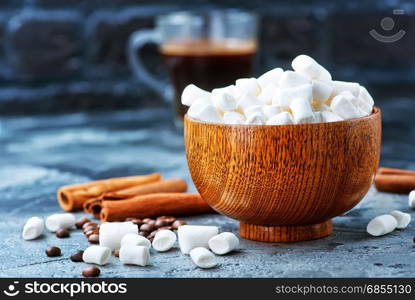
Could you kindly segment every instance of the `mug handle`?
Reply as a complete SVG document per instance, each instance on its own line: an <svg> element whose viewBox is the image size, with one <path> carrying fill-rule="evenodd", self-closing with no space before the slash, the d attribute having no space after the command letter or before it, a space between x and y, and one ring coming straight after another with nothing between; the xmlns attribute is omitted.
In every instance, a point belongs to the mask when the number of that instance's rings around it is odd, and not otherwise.
<svg viewBox="0 0 415 300"><path fill-rule="evenodd" d="M127 55L129 63L136 78L152 89L158 94L166 101L171 102L173 94L172 92L173 90L171 86L165 83L160 79L153 75L147 70L142 62L140 55L140 51L145 44L151 43L158 44L162 41L156 29L148 29L134 32L129 38L127 51Z"/></svg>

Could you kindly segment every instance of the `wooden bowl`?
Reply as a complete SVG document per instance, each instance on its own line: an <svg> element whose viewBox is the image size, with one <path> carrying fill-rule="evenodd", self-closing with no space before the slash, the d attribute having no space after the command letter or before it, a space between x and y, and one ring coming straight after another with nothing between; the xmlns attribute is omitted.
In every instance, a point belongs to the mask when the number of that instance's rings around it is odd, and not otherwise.
<svg viewBox="0 0 415 300"><path fill-rule="evenodd" d="M337 122L308 124L266 126L262 125L233 125L206 123L193 120L186 115L184 132L186 153L189 169L195 185L201 195L213 209L220 213L240 221L240 235L247 239L270 242L290 242L321 238L332 233L331 219L351 209L365 196L373 181L380 157L381 133L381 113L379 108L375 108L370 116Z"/></svg>

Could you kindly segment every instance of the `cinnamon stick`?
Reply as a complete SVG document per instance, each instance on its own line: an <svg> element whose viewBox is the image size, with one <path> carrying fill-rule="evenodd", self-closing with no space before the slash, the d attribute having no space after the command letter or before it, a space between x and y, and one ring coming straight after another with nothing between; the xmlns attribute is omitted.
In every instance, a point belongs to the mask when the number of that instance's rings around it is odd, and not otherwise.
<svg viewBox="0 0 415 300"><path fill-rule="evenodd" d="M139 196L127 200L111 201L102 201L102 208L100 216L102 221L120 221L124 220L128 217L132 217L141 218L158 216L163 215L173 215L192 214L209 212L213 211L201 197L199 194L179 193L158 193Z"/></svg>
<svg viewBox="0 0 415 300"><path fill-rule="evenodd" d="M130 187L148 183L158 181L161 177L159 173L153 173L153 174L106 179L80 184L69 185L59 188L57 194L59 205L66 211L70 211L81 210L83 206L83 203L90 199L100 197L103 193L116 191L121 189L125 189Z"/></svg>
<svg viewBox="0 0 415 300"><path fill-rule="evenodd" d="M162 180L125 189L114 192L105 193L100 197L91 199L84 203L83 207L85 212L92 213L95 218L99 218L102 206L101 202L105 200L113 200L111 201L123 200L142 195L150 194L155 193L182 193L187 191L187 185L185 181L181 179L169 179L167 180Z"/></svg>
<svg viewBox="0 0 415 300"><path fill-rule="evenodd" d="M394 175L411 175L415 176L415 171L402 169L393 168L385 167L380 167L377 173L380 174L387 175L385 174Z"/></svg>
<svg viewBox="0 0 415 300"><path fill-rule="evenodd" d="M391 174L384 174L378 173L375 178L375 187L378 191L394 193L399 193L406 194L415 189L415 175L411 175L405 174L401 175Z"/></svg>

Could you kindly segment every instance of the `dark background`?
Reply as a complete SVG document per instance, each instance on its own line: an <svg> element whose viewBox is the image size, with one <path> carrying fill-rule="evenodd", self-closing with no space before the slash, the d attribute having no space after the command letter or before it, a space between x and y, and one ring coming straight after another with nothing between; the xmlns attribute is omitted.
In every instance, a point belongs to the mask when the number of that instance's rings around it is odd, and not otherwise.
<svg viewBox="0 0 415 300"><path fill-rule="evenodd" d="M291 59L302 52L313 56L331 71L335 79L356 81L367 86L379 105L383 101L393 101L400 98L413 98L415 75L414 63L415 45L415 1L301 1L295 0L261 1L215 1L197 0L191 1L127 0L1 0L0 5L0 115L39 114L73 111L122 109L165 105L158 97L134 79L126 63L125 48L128 36L135 30L153 27L154 16L161 13L183 9L227 7L237 7L255 11L261 16L260 49L257 61L256 75L276 66L288 67ZM379 43L368 34L371 29L376 29L380 34L390 35L402 28L407 34L400 40L391 44ZM143 53L148 63L159 73L164 74L161 62L153 47L147 47ZM380 21L387 16L394 18L395 26L389 33L380 28ZM393 9L404 9L405 15L392 15Z"/></svg>

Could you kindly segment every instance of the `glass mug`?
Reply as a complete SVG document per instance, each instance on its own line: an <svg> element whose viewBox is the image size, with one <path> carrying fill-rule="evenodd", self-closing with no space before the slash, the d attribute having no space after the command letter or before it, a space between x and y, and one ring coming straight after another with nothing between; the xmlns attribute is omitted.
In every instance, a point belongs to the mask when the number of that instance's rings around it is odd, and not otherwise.
<svg viewBox="0 0 415 300"><path fill-rule="evenodd" d="M194 12L175 12L157 17L155 29L137 31L131 35L128 45L128 59L136 77L155 91L164 99L169 102L174 98L176 117L181 120L188 109L181 104L180 96L184 88L189 84L194 84L201 88L208 90L233 84L236 79L250 76L252 71L253 63L257 48L257 18L254 14L238 10L215 10L204 13ZM147 43L156 43L166 65L173 86L164 83L149 72L144 66L139 54L140 49Z"/></svg>

